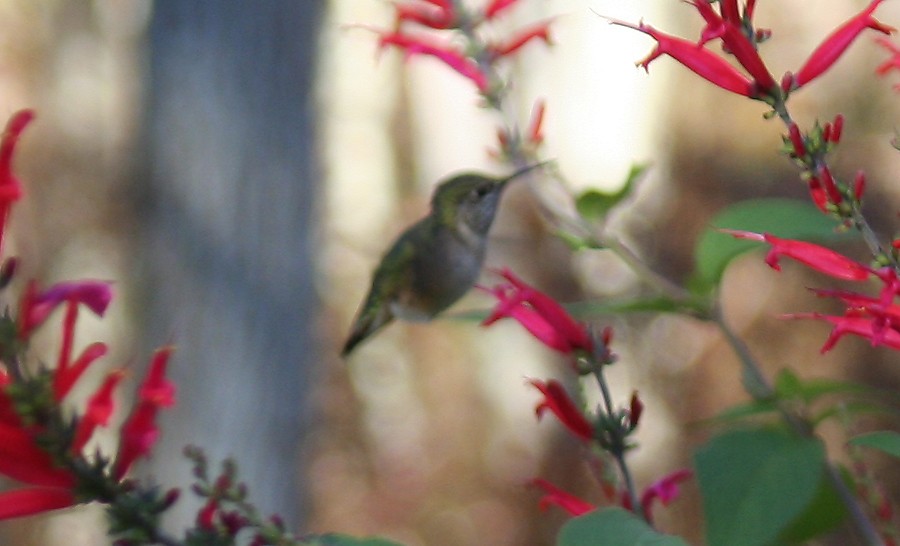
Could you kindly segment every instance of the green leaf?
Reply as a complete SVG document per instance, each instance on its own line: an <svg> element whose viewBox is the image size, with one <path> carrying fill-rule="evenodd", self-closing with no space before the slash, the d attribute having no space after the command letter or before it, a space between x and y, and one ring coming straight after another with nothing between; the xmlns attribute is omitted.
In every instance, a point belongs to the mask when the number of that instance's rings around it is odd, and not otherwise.
<svg viewBox="0 0 900 546"><path fill-rule="evenodd" d="M707 523L707 543L711 546L761 546L770 544L804 512L813 500L823 476L824 450L820 442L811 438L796 437L781 429L758 428L731 431L714 438L695 454L695 465Z"/></svg>
<svg viewBox="0 0 900 546"><path fill-rule="evenodd" d="M377 538L357 538L346 535L330 533L328 534L305 538L301 544L305 546L401 546L400 544L389 540Z"/></svg>
<svg viewBox="0 0 900 546"><path fill-rule="evenodd" d="M895 457L900 458L900 434L893 431L876 431L854 437L847 442L851 445L867 447L877 449Z"/></svg>
<svg viewBox="0 0 900 546"><path fill-rule="evenodd" d="M779 237L818 242L853 239L853 234L836 232L837 222L823 214L813 204L803 201L773 198L744 201L727 208L715 216L710 222L711 227L702 234L695 248L695 270L691 283L698 292L714 287L719 283L728 264L738 256L760 246L757 242L738 239L715 230L721 228L770 233Z"/></svg>
<svg viewBox="0 0 900 546"><path fill-rule="evenodd" d="M791 544L802 544L835 528L847 517L846 508L831 482L826 479L823 469L823 475L818 488L813 499L808 505L805 511L792 522L779 536L780 540Z"/></svg>
<svg viewBox="0 0 900 546"><path fill-rule="evenodd" d="M631 194L637 181L647 169L649 165L637 164L632 166L622 187L614 192L605 192L594 189L587 190L576 198L576 209L582 217L588 220L599 220L604 218L610 210Z"/></svg>
<svg viewBox="0 0 900 546"><path fill-rule="evenodd" d="M557 546L687 546L685 542L678 537L662 534L655 530L644 521L630 512L619 508L610 508L595 511L571 519L562 527L557 540Z"/></svg>
<svg viewBox="0 0 900 546"><path fill-rule="evenodd" d="M800 396L803 388L803 384L796 374L791 370L785 367L776 378L775 385L775 390L778 396L782 398L795 398Z"/></svg>

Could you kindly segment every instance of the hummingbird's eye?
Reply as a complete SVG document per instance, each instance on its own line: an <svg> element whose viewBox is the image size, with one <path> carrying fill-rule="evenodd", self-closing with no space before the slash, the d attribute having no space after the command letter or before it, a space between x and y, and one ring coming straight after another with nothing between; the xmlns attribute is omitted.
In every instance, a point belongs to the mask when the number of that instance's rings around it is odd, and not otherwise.
<svg viewBox="0 0 900 546"><path fill-rule="evenodd" d="M486 185L482 186L479 186L474 189L472 194L476 199L480 199L488 195L491 191L491 187Z"/></svg>

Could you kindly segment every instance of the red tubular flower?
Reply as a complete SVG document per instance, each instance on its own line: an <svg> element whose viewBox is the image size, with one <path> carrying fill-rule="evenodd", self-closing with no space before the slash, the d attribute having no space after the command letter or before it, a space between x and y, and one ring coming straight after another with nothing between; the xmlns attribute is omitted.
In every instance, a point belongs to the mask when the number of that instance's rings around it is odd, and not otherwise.
<svg viewBox="0 0 900 546"><path fill-rule="evenodd" d="M777 83L765 65L754 44L748 39L743 30L743 24L737 10L736 0L720 1L722 16L718 15L707 0L694 0L690 3L696 8L707 24L701 36L701 45L714 38L720 38L726 48L748 72L756 84L757 90L768 92L777 87Z"/></svg>
<svg viewBox="0 0 900 546"><path fill-rule="evenodd" d="M545 399L534 409L539 420L545 411L550 410L567 429L582 440L588 441L593 438L594 428L581 411L569 397L561 383L555 380L545 382L537 380L529 380L531 384L543 393Z"/></svg>
<svg viewBox="0 0 900 546"><path fill-rule="evenodd" d="M765 242L773 246L766 257L766 263L775 270L780 270L779 257L784 256L794 259L810 268L838 279L857 281L868 279L873 272L869 267L852 260L832 250L809 242L779 238L770 234L760 234L751 232L725 229L719 229L720 232L731 235L736 238Z"/></svg>
<svg viewBox="0 0 900 546"><path fill-rule="evenodd" d="M876 74L882 76L893 70L900 70L900 48L888 38L884 37L878 37L875 41L891 53L890 57L876 68Z"/></svg>
<svg viewBox="0 0 900 546"><path fill-rule="evenodd" d="M160 408L171 406L174 402L175 386L165 377L166 365L173 350L171 346L156 351L152 360L147 374L138 392L138 402L132 413L122 427L119 449L113 473L116 479L121 479L137 459L149 453L159 436L159 431L156 425L156 417Z"/></svg>
<svg viewBox="0 0 900 546"><path fill-rule="evenodd" d="M406 22L413 22L420 25L436 29L445 29L452 28L456 20L455 13L451 5L441 6L434 4L426 4L417 3L413 4L399 4L395 6L396 12L396 18L398 26Z"/></svg>
<svg viewBox="0 0 900 546"><path fill-rule="evenodd" d="M868 317L850 316L835 316L816 313L797 313L785 315L785 318L794 319L813 319L826 321L833 325L833 330L819 351L824 354L832 349L843 336L849 334L861 337L869 340L873 346L886 346L895 350L900 350L900 331L881 326L876 319Z"/></svg>
<svg viewBox="0 0 900 546"><path fill-rule="evenodd" d="M485 7L484 16L486 20L490 20L496 17L501 13L515 4L519 0L491 0L489 4Z"/></svg>
<svg viewBox="0 0 900 546"><path fill-rule="evenodd" d="M729 24L735 26L741 25L741 19L738 7L737 0L720 0L719 4L723 19Z"/></svg>
<svg viewBox="0 0 900 546"><path fill-rule="evenodd" d="M808 183L808 187L810 194L810 198L817 208L822 212L828 214L828 207L829 201L828 196L819 180L816 176L810 176Z"/></svg>
<svg viewBox="0 0 900 546"><path fill-rule="evenodd" d="M72 448L75 453L79 453L98 427L106 427L115 408L113 395L116 387L124 377L125 373L121 370L115 370L107 375L106 379L90 398L85 411L78 423Z"/></svg>
<svg viewBox="0 0 900 546"><path fill-rule="evenodd" d="M545 494L539 501L539 509L545 510L552 505L559 506L573 516L579 516L594 510L597 507L580 498L560 489L548 481L540 478L531 479L530 485L537 487L543 490Z"/></svg>
<svg viewBox="0 0 900 546"><path fill-rule="evenodd" d="M480 92L484 93L488 91L490 87L489 79L476 62L448 46L430 43L424 38L411 36L397 32L381 34L380 47L392 45L401 49L406 53L407 57L418 54L432 56L442 61L458 73L472 81L478 88Z"/></svg>
<svg viewBox="0 0 900 546"><path fill-rule="evenodd" d="M796 72L792 88L798 88L808 83L829 69L863 31L870 28L885 34L891 34L895 29L879 22L872 15L874 11L883 0L872 0L868 7L839 27L816 48L801 68Z"/></svg>
<svg viewBox="0 0 900 546"><path fill-rule="evenodd" d="M54 395L57 400L62 400L78 380L89 367L100 358L107 354L108 348L106 344L101 342L95 342L86 347L79 356L71 364L64 368L57 368L54 375Z"/></svg>
<svg viewBox="0 0 900 546"><path fill-rule="evenodd" d="M705 48L687 40L663 33L650 26L643 23L636 25L620 21L611 21L611 23L633 29L651 36L657 41L657 46L648 57L637 64L647 70L651 62L662 55L668 55L695 73L721 88L743 96L755 97L755 88L752 81L726 61Z"/></svg>
<svg viewBox="0 0 900 546"><path fill-rule="evenodd" d="M32 488L24 488L0 493L0 520L8 519L32 515L72 506L76 503L75 495L70 489L36 487Z"/></svg>
<svg viewBox="0 0 900 546"><path fill-rule="evenodd" d="M507 40L499 44L488 46L492 56L496 58L507 56L517 51L531 41L536 39L541 40L550 46L551 42L549 31L549 26L552 21L546 21L520 31Z"/></svg>
<svg viewBox="0 0 900 546"><path fill-rule="evenodd" d="M487 290L498 299L498 303L489 317L484 320L482 325L487 326L503 318L510 317L515 319L540 341L551 348L564 353L571 353L575 351L593 352L593 343L585 325L577 321L556 301L526 283L514 275L511 271L505 269L499 272L508 282Z"/></svg>
<svg viewBox="0 0 900 546"><path fill-rule="evenodd" d="M74 477L67 471L57 466L50 456L36 444L32 434L21 427L0 423L0 473L21 482L42 487L57 487L68 488L73 486L75 482Z"/></svg>
<svg viewBox="0 0 900 546"><path fill-rule="evenodd" d="M12 171L12 157L21 134L24 129L34 118L34 112L30 110L21 110L10 118L0 141L0 245L2 245L2 237L12 204L22 196L21 184Z"/></svg>

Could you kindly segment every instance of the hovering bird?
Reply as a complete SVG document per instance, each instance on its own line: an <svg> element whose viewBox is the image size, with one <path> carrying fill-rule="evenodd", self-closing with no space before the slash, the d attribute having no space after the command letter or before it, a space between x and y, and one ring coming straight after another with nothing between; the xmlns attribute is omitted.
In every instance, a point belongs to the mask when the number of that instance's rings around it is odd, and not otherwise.
<svg viewBox="0 0 900 546"><path fill-rule="evenodd" d="M401 234L383 257L374 274L369 292L357 315L341 353L343 357L349 355L357 345L396 318L417 322L428 321L460 299L477 280L484 260L488 233L496 215L502 193L509 182L545 163L538 163L521 169L508 176L500 178L476 173L460 174L440 183L432 196L430 213Z"/></svg>

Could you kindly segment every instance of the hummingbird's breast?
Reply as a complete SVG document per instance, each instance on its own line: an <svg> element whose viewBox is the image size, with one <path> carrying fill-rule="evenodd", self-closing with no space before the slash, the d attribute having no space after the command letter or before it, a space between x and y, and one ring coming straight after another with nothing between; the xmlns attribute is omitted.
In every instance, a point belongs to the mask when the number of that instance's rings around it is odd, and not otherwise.
<svg viewBox="0 0 900 546"><path fill-rule="evenodd" d="M433 244L426 245L425 252L418 252L411 265L411 290L406 291L397 298L394 313L407 320L427 320L449 307L463 296L477 280L483 263L485 251L485 243L483 238L476 240L460 236L447 228L439 231L433 239Z"/></svg>

